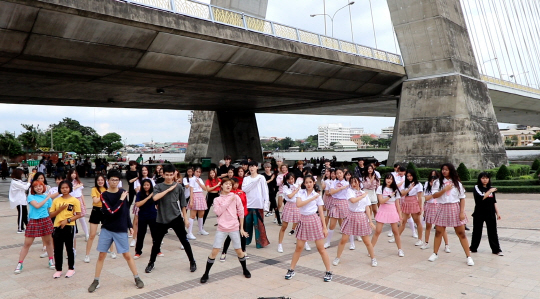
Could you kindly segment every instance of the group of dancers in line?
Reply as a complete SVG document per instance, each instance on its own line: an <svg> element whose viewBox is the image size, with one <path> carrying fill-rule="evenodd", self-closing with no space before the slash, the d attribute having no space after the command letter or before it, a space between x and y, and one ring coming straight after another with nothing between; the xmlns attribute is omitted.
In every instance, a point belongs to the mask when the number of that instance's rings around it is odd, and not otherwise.
<svg viewBox="0 0 540 299"><path fill-rule="evenodd" d="M184 179L172 165L157 166L154 178L148 177L149 169L143 165L136 180L127 180L137 188L136 201L132 212L137 214L138 233L133 233L133 225L131 221L129 192L121 188L121 174L112 170L107 177L97 176L92 191L93 208L90 217L90 231L86 233L88 241L85 262L89 262L89 252L99 224L102 224L97 249L99 253L94 280L88 290L93 293L100 285L99 277L106 257L116 243L118 254L123 254L134 276L136 286L141 289L144 285L138 274L134 260L141 257L145 233L149 226L152 238L152 249L146 273L152 273L157 256L162 255L161 246L164 235L173 228L190 262L191 273L197 269L189 239L195 239L192 230L194 219L198 216L199 234L208 235L202 226L212 204L217 217L217 231L201 282L206 283L217 255L222 251L221 261L225 261L227 249L231 241L246 278L252 277L246 266L246 245L250 244L254 232L257 248L265 247L269 244L264 226L264 212L275 211L278 219L280 205L285 201L281 218L282 224L279 234L278 252L283 252L282 241L289 223L293 223L293 229L288 235L296 234L296 248L285 278L290 280L295 274L295 267L304 249L310 250L307 242L314 241L325 265L324 281L332 281L331 263L327 251L336 226L340 223L342 236L332 265L338 266L346 243L351 242L350 249L355 249L354 236L358 237L366 245L373 268L378 265L374 248L385 224L391 224L393 238L388 242L396 242L399 257L404 256L400 237L410 216L414 220L419 240L414 244L423 249L429 248L429 234L432 224L436 226L432 255L427 260L435 262L443 237L446 252L450 251L445 227L453 227L465 252L468 266L475 265L470 253L476 251L480 242L482 225L486 221L492 253L502 255L498 242L494 217L500 218L489 176L485 173L480 174L475 191L475 229L470 249L465 232L465 193L453 164L442 164L440 172L434 171L423 187L419 182L415 171L398 166L393 173L386 174L382 180L374 165L369 165L360 172L362 176L353 175L342 168L332 169L328 161L322 173L321 188L309 169L303 169L301 160L295 171L290 171L281 159L277 159L279 172L265 175L258 174L258 164L254 161L247 163L244 176L230 175L230 165L226 165L225 172L212 170L205 184L200 178L201 168L189 169ZM66 247L69 269L65 277L72 277L75 273L74 267L76 222L83 221L84 200L73 196L74 188L82 189L82 185L74 173L71 181L56 177L58 187L47 188L44 176L28 183L21 180L22 175L15 171L10 194L12 206L24 200L30 206L24 244L15 273L20 273L29 248L36 237L42 237L49 259L49 267L56 270L54 279L62 276L63 247ZM136 239L135 256L129 254L128 230ZM274 179L276 194L271 194L268 186ZM426 225L425 241L421 241L423 235L422 214ZM265 172L270 172L271 163L264 163ZM24 193L25 188L31 191L27 199ZM279 200L271 205L272 195ZM206 200L201 192L207 191ZM225 161L230 162L228 155Z"/></svg>

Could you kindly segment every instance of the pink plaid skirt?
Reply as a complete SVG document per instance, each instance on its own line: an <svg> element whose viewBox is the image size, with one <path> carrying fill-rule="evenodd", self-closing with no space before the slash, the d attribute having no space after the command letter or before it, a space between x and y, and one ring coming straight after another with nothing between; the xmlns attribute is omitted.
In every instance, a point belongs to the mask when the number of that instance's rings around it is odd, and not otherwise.
<svg viewBox="0 0 540 299"><path fill-rule="evenodd" d="M84 200L83 201L82 197L78 197L76 198L80 201L81 207L81 216L85 216L86 214L86 208Z"/></svg>
<svg viewBox="0 0 540 299"><path fill-rule="evenodd" d="M368 222L367 216L365 212L350 212L346 219L342 222L341 230L342 234L348 235L359 236L367 236L372 233L372 229Z"/></svg>
<svg viewBox="0 0 540 299"><path fill-rule="evenodd" d="M420 209L417 196L406 196L401 203L402 203L401 209L403 214L412 214L419 213Z"/></svg>
<svg viewBox="0 0 540 299"><path fill-rule="evenodd" d="M437 212L439 205L440 204L434 203L430 203L426 202L424 205L424 218L425 222L430 224L434 223Z"/></svg>
<svg viewBox="0 0 540 299"><path fill-rule="evenodd" d="M322 224L319 216L315 213L310 215L300 215L300 220L297 226L296 231L296 237L298 240L309 241L313 241L320 240L325 238L323 233Z"/></svg>
<svg viewBox="0 0 540 299"><path fill-rule="evenodd" d="M332 206L329 213L329 217L333 218L342 219L347 217L349 213L348 202L347 200L336 199L334 198L332 202Z"/></svg>
<svg viewBox="0 0 540 299"><path fill-rule="evenodd" d="M329 211L331 209L333 201L333 197L329 194L329 191L325 191L328 193L325 193L323 197L323 201L325 209Z"/></svg>
<svg viewBox="0 0 540 299"><path fill-rule="evenodd" d="M139 208L139 206L138 208L135 204L133 205L132 214L138 216Z"/></svg>
<svg viewBox="0 0 540 299"><path fill-rule="evenodd" d="M207 205L205 197L202 192L196 192L198 193L193 193L193 197L191 199L193 202L193 206L191 209L191 210L202 211L206 210L208 208Z"/></svg>
<svg viewBox="0 0 540 299"><path fill-rule="evenodd" d="M397 209L394 203L390 203L392 204L381 204L375 218L378 223L395 223L399 222L399 215L397 211Z"/></svg>
<svg viewBox="0 0 540 299"><path fill-rule="evenodd" d="M460 211L460 203L450 203L448 204L438 204L438 209L434 220L432 224L439 226L446 227L458 227L463 225L469 222L465 214L465 218L462 222L459 217Z"/></svg>
<svg viewBox="0 0 540 299"><path fill-rule="evenodd" d="M281 220L288 223L298 223L300 219L300 215L299 208L297 207L295 202L287 202L284 206Z"/></svg>
<svg viewBox="0 0 540 299"><path fill-rule="evenodd" d="M47 217L39 219L29 219L29 222L26 228L25 235L25 237L33 237L31 238L40 237L52 234L54 228L52 223L51 218Z"/></svg>

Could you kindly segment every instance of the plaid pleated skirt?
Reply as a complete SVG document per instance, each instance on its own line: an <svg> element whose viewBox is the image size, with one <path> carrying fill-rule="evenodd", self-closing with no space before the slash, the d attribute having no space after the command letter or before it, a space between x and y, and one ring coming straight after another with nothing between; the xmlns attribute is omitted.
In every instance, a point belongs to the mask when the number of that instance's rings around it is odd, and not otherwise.
<svg viewBox="0 0 540 299"><path fill-rule="evenodd" d="M417 196L406 196L401 203L402 203L401 209L403 214L412 214L419 213L420 209Z"/></svg>
<svg viewBox="0 0 540 299"><path fill-rule="evenodd" d="M424 205L424 219L426 223L433 224L435 220L435 216L436 216L439 204L426 202Z"/></svg>
<svg viewBox="0 0 540 299"><path fill-rule="evenodd" d="M399 222L400 218L396 207L394 203L389 203L391 204L381 204L375 218L378 223L395 223Z"/></svg>
<svg viewBox="0 0 540 299"><path fill-rule="evenodd" d="M337 199L334 198L333 201L332 206L329 213L329 217L333 218L342 219L347 217L349 213L348 202L347 200Z"/></svg>
<svg viewBox="0 0 540 299"><path fill-rule="evenodd" d="M289 223L298 223L300 219L300 215L299 208L297 207L295 202L287 202L284 206L281 218L282 221Z"/></svg>
<svg viewBox="0 0 540 299"><path fill-rule="evenodd" d="M206 210L208 208L207 205L205 197L202 192L196 192L198 193L193 193L193 198L190 199L193 201L193 206L191 209L191 210L202 211Z"/></svg>
<svg viewBox="0 0 540 299"><path fill-rule="evenodd" d="M322 227L322 223L320 218L316 213L309 215L300 215L300 220L297 226L296 231L296 237L298 240L309 241L314 241L324 239L324 235Z"/></svg>
<svg viewBox="0 0 540 299"><path fill-rule="evenodd" d="M139 211L139 206L138 208L135 204L133 205L132 214L137 216Z"/></svg>
<svg viewBox="0 0 540 299"><path fill-rule="evenodd" d="M51 218L47 217L39 219L29 219L29 222L26 228L25 235L25 237L33 237L31 238L40 237L52 234L54 228L52 223Z"/></svg>
<svg viewBox="0 0 540 299"><path fill-rule="evenodd" d="M84 200L83 201L82 197L78 197L76 198L80 201L81 207L81 216L85 216L86 214L86 206Z"/></svg>
<svg viewBox="0 0 540 299"><path fill-rule="evenodd" d="M372 233L372 229L368 222L368 218L365 212L350 212L346 219L342 222L341 230L342 234L345 234L351 236L367 236Z"/></svg>
<svg viewBox="0 0 540 299"><path fill-rule="evenodd" d="M334 199L333 198L329 193L329 191L325 191L328 192L324 194L323 199L324 206L326 210L330 211Z"/></svg>
<svg viewBox="0 0 540 299"><path fill-rule="evenodd" d="M434 220L432 224L437 226L448 227L459 227L469 222L465 214L465 220L461 221L459 217L460 211L460 206L459 202L457 203L439 204L437 212Z"/></svg>

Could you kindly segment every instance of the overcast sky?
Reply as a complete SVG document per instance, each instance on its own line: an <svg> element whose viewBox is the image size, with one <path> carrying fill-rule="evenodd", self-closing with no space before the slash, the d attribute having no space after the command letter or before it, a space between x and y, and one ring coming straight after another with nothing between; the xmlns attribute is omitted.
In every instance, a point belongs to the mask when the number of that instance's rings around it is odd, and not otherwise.
<svg viewBox="0 0 540 299"><path fill-rule="evenodd" d="M45 129L49 124L58 122L65 117L76 119L83 125L93 127L101 135L111 132L119 133L127 143L132 144L153 140L161 142L166 141L187 141L189 134L188 111L97 108L63 107L51 106L39 106L0 104L0 129L18 134L22 132L21 123L38 125ZM365 128L365 132L379 134L382 127L394 126L394 118L373 117L326 116L271 114L256 114L260 135L267 136L301 138L317 133L317 127L322 124L341 123L346 126ZM310 17L311 14L323 13L323 0L269 0L267 15L267 19L315 32L325 34L324 21L322 16ZM335 37L350 41L353 37L356 43L372 47L375 45L369 0L359 0L353 5L349 16L349 6L336 13L333 25ZM375 29L378 49L399 53L398 46L393 33L389 12L386 1L372 0ZM326 13L332 15L337 10L347 4L348 0L326 0ZM170 120L175 123L175 130L162 130ZM327 35L332 35L332 22L327 17ZM350 15L352 17L353 33L351 31ZM202 0L208 4L209 0ZM280 125L276 126L277 121Z"/></svg>

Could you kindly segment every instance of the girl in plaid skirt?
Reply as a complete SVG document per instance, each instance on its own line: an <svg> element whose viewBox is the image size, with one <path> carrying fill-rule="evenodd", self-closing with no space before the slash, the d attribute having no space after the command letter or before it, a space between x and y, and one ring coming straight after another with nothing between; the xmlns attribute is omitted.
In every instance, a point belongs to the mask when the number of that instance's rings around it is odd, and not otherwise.
<svg viewBox="0 0 540 299"><path fill-rule="evenodd" d="M425 240L424 244L420 247L422 250L430 248L429 241L432 224L438 210L438 205L437 201L433 197L433 185L435 181L439 179L438 171L434 170L430 173L429 179L424 186L424 195L425 199L424 204L424 220L426 224L425 236ZM443 237L445 244L445 252L450 253L451 251L449 246L447 232L444 230Z"/></svg>
<svg viewBox="0 0 540 299"><path fill-rule="evenodd" d="M345 180L345 174L344 170L340 168L336 170L336 181L331 188L329 193L332 195L333 199L332 203L332 207L329 214L330 218L330 223L328 232L328 236L325 244L325 248L330 247L330 243L333 235L334 230L339 219L340 225L341 225L343 219L346 218L349 212L348 208L347 199L347 190L349 187L349 182Z"/></svg>
<svg viewBox="0 0 540 299"><path fill-rule="evenodd" d="M297 231L297 242L295 251L293 255L290 268L285 276L285 279L292 279L295 275L294 269L300 257L301 253L304 248L306 241L315 241L318 250L321 256L326 269L323 281L328 282L332 280L332 273L330 267L329 257L324 247L324 240L328 233L326 226L322 207L324 204L321 197L313 176L309 175L304 178L301 188L296 197L296 204L300 211L300 220Z"/></svg>
<svg viewBox="0 0 540 299"><path fill-rule="evenodd" d="M369 237L375 227L371 220L371 211L369 208L371 202L366 193L360 189L360 179L354 175L350 181L351 188L348 189L347 197L348 197L349 214L343 222L341 229L343 235L338 246L337 255L333 262L334 267L339 264L341 255L348 240L349 236L360 236L367 249L369 254L372 259L372 265L373 267L377 266L377 261L375 257L373 247Z"/></svg>
<svg viewBox="0 0 540 299"><path fill-rule="evenodd" d="M191 200L189 202L188 207L190 211L189 228L188 239L195 239L192 233L193 226L196 215L198 218L199 235L206 235L210 234L203 229L204 213L208 208L205 197L202 192L208 190L204 183L200 177L202 170L200 167L196 167L194 172L194 176L189 180L190 196Z"/></svg>
<svg viewBox="0 0 540 299"><path fill-rule="evenodd" d="M423 186L418 181L417 172L413 169L406 169L404 188L400 191L403 199L401 209L402 209L403 217L399 231L401 235L405 229L405 224L411 216L417 226L418 240L416 241L415 246L420 246L424 245L422 240L423 228L421 218L423 211L422 199L423 195Z"/></svg>
<svg viewBox="0 0 540 299"><path fill-rule="evenodd" d="M473 266L474 262L470 254L469 243L465 231L465 226L467 219L465 212L465 191L461 183L455 167L449 163L441 165L441 177L435 181L432 188L437 191L432 196L437 199L439 206L433 222L436 227L436 231L434 243L434 249L433 253L428 260L434 262L438 257L438 251L441 244L442 235L446 231L446 227L453 227L467 257L467 265Z"/></svg>

